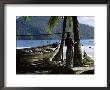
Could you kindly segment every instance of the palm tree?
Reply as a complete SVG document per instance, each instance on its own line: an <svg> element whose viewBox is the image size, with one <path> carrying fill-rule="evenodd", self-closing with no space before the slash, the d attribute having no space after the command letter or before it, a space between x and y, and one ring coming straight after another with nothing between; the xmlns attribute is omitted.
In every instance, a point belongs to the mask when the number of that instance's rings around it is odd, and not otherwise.
<svg viewBox="0 0 110 90"><path fill-rule="evenodd" d="M73 27L74 41L75 45L74 46L74 57L73 66L75 67L84 65L82 63L82 56L80 44L80 34L78 28L78 23L77 16L68 16L69 24L69 28ZM64 40L65 32L66 24L67 20L67 16L64 16L63 26L63 30L62 35L61 43L59 51L56 55L53 60L56 59L54 60L59 59L57 60L61 59L61 54L63 51ZM51 30L53 28L58 19L58 17L51 17L49 21L49 23L52 23L52 26L51 24L47 24L51 26ZM62 56L63 58L63 53Z"/></svg>
<svg viewBox="0 0 110 90"><path fill-rule="evenodd" d="M78 66L82 66L83 65L82 62L82 56L80 44L80 36L78 28L78 23L77 16L72 16L73 23L73 27L74 39L74 44L75 42L74 47L74 57L73 66L77 67Z"/></svg>
<svg viewBox="0 0 110 90"><path fill-rule="evenodd" d="M58 52L53 59L54 60L62 60L63 62L63 48L65 35L66 24L67 20L67 16L64 16L63 19L63 28L61 42L60 47ZM53 29L56 23L58 23L58 20L62 17L58 16L51 16L51 18L49 20L48 25L48 29L51 30ZM62 56L62 57L61 58L61 56Z"/></svg>
<svg viewBox="0 0 110 90"><path fill-rule="evenodd" d="M75 42L74 49L74 61L73 62L74 66L82 66L82 56L80 44L80 36L78 28L78 23L77 16L68 16L69 30L70 28L70 31L73 26L74 40L74 44ZM64 16L63 19L63 28L61 41L60 48L58 52L53 59L54 60L61 60L61 58L63 61L63 49L65 34L65 32L67 20L67 16ZM59 19L61 19L61 16L51 16L48 23L48 31L51 32L55 25L58 23ZM24 16L25 21L26 20L31 18L31 16ZM60 57L62 56L62 58Z"/></svg>
<svg viewBox="0 0 110 90"><path fill-rule="evenodd" d="M60 20L62 17L63 20L63 28L61 42L60 47L58 52L53 59L54 60L63 60L63 48L65 35L66 24L67 20L67 16L61 17L62 16L51 16L48 22L48 28L47 29L50 34L51 32L55 26ZM30 19L31 18L33 17L31 16L23 16L24 20L26 21ZM71 21L71 20L68 16L68 20ZM70 28L71 27L71 23L69 23ZM62 56L62 57L61 58L61 56Z"/></svg>

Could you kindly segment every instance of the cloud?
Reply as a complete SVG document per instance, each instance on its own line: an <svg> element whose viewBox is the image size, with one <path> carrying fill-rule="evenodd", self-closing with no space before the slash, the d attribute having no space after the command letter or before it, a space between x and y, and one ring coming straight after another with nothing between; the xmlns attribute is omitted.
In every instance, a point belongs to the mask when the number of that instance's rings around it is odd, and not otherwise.
<svg viewBox="0 0 110 90"><path fill-rule="evenodd" d="M16 20L17 19L21 16L16 16Z"/></svg>
<svg viewBox="0 0 110 90"><path fill-rule="evenodd" d="M84 24L91 25L89 26L94 26L94 16L78 16L78 22Z"/></svg>

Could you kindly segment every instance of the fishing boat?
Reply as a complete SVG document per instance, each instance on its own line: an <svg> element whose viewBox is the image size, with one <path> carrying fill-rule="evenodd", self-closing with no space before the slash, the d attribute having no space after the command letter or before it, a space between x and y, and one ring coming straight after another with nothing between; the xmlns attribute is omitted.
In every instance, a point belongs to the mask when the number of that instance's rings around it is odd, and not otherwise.
<svg viewBox="0 0 110 90"><path fill-rule="evenodd" d="M21 63L25 63L34 62L39 60L48 59L50 62L52 59L57 53L60 47L60 44L54 43L52 44L51 44L39 47L26 48L20 49L16 49L16 53L17 57L16 55L17 60L21 61L19 62Z"/></svg>

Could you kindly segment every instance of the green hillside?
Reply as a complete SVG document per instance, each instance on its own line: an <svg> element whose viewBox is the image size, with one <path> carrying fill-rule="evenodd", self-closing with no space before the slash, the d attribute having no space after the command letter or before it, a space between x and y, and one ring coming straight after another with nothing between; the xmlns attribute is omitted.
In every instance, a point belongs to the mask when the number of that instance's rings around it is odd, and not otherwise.
<svg viewBox="0 0 110 90"><path fill-rule="evenodd" d="M17 38L16 38L17 40L34 39L32 40L37 39L37 40L40 39L38 40L45 39L61 39L61 34L53 34L56 33L61 33L63 29L62 26L63 28L63 20L61 19L58 24L54 27L52 34L53 35L46 35L49 34L46 30L49 18L51 17L48 16L34 16L28 20L24 20L24 19L25 18L21 17L17 19L16 20L16 32ZM90 25L80 24L79 22L79 27L80 35L81 39L93 39L94 37L94 27L88 26ZM70 30L68 28L68 23L67 26L66 31Z"/></svg>

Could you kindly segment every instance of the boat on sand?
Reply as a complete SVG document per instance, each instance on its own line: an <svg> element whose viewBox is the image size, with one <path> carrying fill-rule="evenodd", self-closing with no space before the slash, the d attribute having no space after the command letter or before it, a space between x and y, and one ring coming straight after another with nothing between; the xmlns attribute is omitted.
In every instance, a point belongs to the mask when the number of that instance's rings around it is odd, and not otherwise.
<svg viewBox="0 0 110 90"><path fill-rule="evenodd" d="M40 47L25 48L21 49L16 49L17 60L20 60L20 63L25 63L34 62L40 60L47 59L51 61L52 59L57 53L60 47L60 44L54 43L53 44L47 45Z"/></svg>

